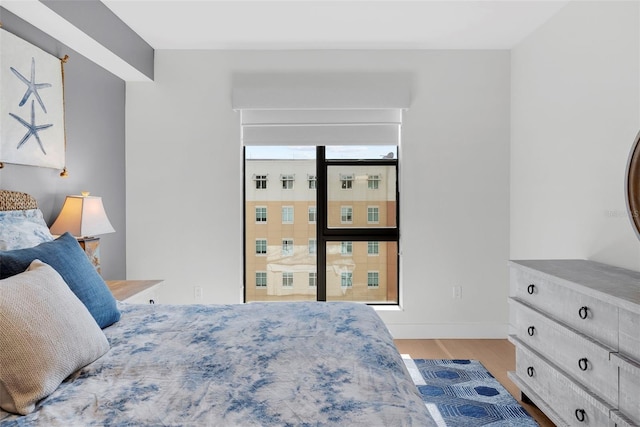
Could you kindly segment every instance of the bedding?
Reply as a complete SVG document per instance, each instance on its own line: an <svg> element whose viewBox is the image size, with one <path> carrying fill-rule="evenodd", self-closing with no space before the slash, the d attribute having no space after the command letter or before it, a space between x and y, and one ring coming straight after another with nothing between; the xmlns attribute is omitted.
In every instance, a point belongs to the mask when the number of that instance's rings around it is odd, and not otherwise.
<svg viewBox="0 0 640 427"><path fill-rule="evenodd" d="M103 330L112 348L104 356L75 373L47 398L40 402L32 414L19 416L0 411L0 424L8 426L161 426L435 426L429 415L384 324L372 308L362 304L339 302L283 302L204 306L136 305L119 303L122 316L120 321Z"/></svg>
<svg viewBox="0 0 640 427"><path fill-rule="evenodd" d="M34 263L58 291L62 288L61 278L78 299L71 298L69 291L58 298L47 298L35 310L33 304L47 291L43 289L23 299L30 308L21 308L13 313L39 316L41 310L62 323L40 325L33 319L22 325L23 332L0 343L0 350L10 351L19 344L28 352L30 348L46 360L39 362L26 353L19 357L16 363L34 371L33 363L48 363L59 356L60 347L83 354L62 375L79 368L58 386L49 386L42 400L30 402L23 412L34 411L24 416L0 410L1 426L320 426L435 426L384 324L372 308L363 304L340 302L287 302L205 306L137 305L116 303L107 288L73 238L65 235L53 241L45 237L32 248L0 251L0 279L0 287L28 277L24 286L37 288L37 281L22 274L36 258L48 264ZM0 211L38 209L35 200L29 194L0 190ZM0 401L8 401L6 388L1 388ZM0 365L0 377L7 373L8 365ZM87 349L104 355L92 362L98 354L85 354ZM88 311L77 312L81 301ZM0 221L0 230L5 227L4 216ZM69 346L61 341L78 340ZM13 377L19 384L23 377Z"/></svg>

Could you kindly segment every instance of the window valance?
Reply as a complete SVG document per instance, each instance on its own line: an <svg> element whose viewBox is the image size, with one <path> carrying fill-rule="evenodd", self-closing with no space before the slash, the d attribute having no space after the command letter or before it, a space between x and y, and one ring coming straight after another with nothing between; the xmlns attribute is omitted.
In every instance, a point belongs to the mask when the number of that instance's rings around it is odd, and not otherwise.
<svg viewBox="0 0 640 427"><path fill-rule="evenodd" d="M365 73L287 74L241 74L234 76L232 107L241 112L242 144L247 145L398 145L402 118L402 110L408 108L410 103L410 77L405 74Z"/></svg>

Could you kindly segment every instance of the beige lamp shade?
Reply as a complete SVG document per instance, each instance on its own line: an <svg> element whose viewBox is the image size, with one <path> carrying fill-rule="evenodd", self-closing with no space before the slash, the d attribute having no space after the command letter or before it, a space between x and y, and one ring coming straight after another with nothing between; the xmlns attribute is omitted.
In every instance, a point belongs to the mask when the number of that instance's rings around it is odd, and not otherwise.
<svg viewBox="0 0 640 427"><path fill-rule="evenodd" d="M51 233L55 235L60 235L68 232L76 237L87 237L115 232L105 212L101 197L89 196L88 193L81 195L73 195L67 196L63 205L62 210L50 229Z"/></svg>

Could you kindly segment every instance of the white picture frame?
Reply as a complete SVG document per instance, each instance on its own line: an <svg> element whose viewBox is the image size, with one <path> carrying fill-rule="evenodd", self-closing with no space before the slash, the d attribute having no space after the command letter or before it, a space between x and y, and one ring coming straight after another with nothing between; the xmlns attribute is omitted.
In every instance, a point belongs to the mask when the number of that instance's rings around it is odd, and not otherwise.
<svg viewBox="0 0 640 427"><path fill-rule="evenodd" d="M64 92L61 60L0 27L0 162L61 169L65 166Z"/></svg>

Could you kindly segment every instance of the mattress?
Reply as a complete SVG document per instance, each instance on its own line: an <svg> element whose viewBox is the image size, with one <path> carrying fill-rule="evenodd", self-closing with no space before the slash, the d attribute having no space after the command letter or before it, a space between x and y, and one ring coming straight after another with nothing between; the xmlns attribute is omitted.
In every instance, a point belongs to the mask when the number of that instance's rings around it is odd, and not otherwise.
<svg viewBox="0 0 640 427"><path fill-rule="evenodd" d="M228 305L144 305L120 304L122 315L120 321L104 330L111 347L106 355L72 375L52 394L38 404L36 411L26 416L17 416L0 411L0 424L10 426L304 426L428 426L435 425L421 399L384 324L372 308L362 304L339 302L283 302Z"/></svg>

